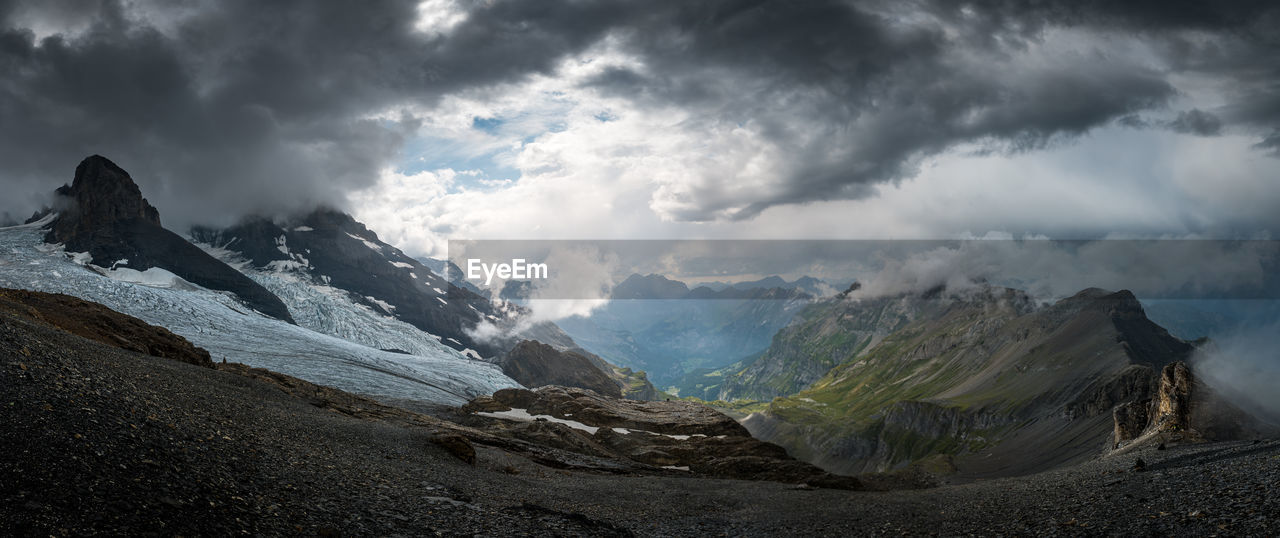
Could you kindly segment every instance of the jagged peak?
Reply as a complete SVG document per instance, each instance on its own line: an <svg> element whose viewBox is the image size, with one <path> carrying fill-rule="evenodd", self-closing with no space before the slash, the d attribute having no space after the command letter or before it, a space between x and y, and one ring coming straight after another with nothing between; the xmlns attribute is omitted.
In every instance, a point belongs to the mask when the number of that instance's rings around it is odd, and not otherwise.
<svg viewBox="0 0 1280 538"><path fill-rule="evenodd" d="M61 233L67 234L69 221L85 221L85 225L96 226L112 222L138 219L160 225L159 213L142 195L141 191L128 172L105 157L96 154L85 158L78 164L72 183L58 188L55 192L61 197L59 212L64 216Z"/></svg>

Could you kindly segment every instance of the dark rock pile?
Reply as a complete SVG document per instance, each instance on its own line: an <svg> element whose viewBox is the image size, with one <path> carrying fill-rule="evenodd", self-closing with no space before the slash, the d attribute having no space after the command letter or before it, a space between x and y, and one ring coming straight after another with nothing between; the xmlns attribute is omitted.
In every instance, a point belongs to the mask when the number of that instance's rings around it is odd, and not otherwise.
<svg viewBox="0 0 1280 538"><path fill-rule="evenodd" d="M610 398L585 389L547 386L535 390L505 389L489 397L478 397L461 410L468 415L465 423L499 436L505 436L584 455L688 472L703 476L752 480L767 480L842 489L860 489L861 485L856 478L830 474L812 465L793 459L779 446L752 438L745 428L729 417L702 404L683 401L660 401L648 402ZM532 421L506 420L484 415L519 409L533 416L543 415L578 424L564 424L537 418Z"/></svg>

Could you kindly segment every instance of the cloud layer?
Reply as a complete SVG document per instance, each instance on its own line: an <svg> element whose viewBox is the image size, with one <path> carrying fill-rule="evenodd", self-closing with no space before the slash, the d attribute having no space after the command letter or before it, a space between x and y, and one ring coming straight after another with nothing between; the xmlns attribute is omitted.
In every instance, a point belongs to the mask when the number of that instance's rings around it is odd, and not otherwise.
<svg viewBox="0 0 1280 538"><path fill-rule="evenodd" d="M720 234L725 223L758 233L795 212L819 221L905 189L945 190L951 170L962 176L987 162L1048 163L1047 170L1005 170L988 185L1016 183L1008 174L1023 174L1028 197L1071 184L1070 169L1041 158L1094 134L1133 131L1131 150L1165 158L1137 174L1124 163L1095 162L1075 173L1086 190L1119 176L1099 190L1102 198L1146 191L1168 209L1160 218L1108 213L1091 227L1125 229L1137 218L1139 231L1200 232L1229 221L1233 230L1272 232L1275 217L1235 212L1231 203L1195 200L1200 187L1154 169L1169 166L1182 143L1205 149L1222 139L1268 160L1224 167L1247 173L1225 189L1247 200L1274 200L1277 189L1260 180L1280 152L1280 14L1271 2L1179 4L1152 2L858 2L656 1L202 2L105 1L98 3L0 0L0 175L10 193L0 210L18 216L29 211L89 153L107 154L133 173L169 223L225 224L247 213L282 214L325 204L354 210L413 251L433 252L442 235L494 231L557 233L546 204L570 205L564 228L580 232L585 225L638 237L661 225L669 233ZM999 215L965 213L984 185L971 185L923 234L1001 225ZM1003 193L1009 207L1022 206L1022 192ZM1035 231L1069 233L1078 212L1058 229ZM932 166L961 162L941 174ZM507 224L499 211L521 217Z"/></svg>

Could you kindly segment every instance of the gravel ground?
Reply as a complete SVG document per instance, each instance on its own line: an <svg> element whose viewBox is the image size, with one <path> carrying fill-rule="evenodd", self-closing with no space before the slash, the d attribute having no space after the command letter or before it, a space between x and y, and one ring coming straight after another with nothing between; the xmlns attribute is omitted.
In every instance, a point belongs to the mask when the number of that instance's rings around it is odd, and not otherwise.
<svg viewBox="0 0 1280 538"><path fill-rule="evenodd" d="M774 483L662 476L626 476L551 469L493 447L477 446L478 464L469 466L429 441L429 432L386 422L350 417L287 394L272 385L239 375L120 350L0 314L0 534L47 535L119 534L490 535L952 535L1277 535L1280 440L1267 440L1143 449L1059 471L917 491L851 492ZM1131 469L1140 457L1145 470Z"/></svg>

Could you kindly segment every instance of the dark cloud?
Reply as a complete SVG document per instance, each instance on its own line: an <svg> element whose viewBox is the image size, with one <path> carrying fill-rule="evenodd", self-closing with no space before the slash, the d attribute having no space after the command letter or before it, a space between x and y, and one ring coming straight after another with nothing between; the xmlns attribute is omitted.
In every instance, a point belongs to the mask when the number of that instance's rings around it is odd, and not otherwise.
<svg viewBox="0 0 1280 538"><path fill-rule="evenodd" d="M1180 133L1193 134L1201 136L1211 136L1219 134L1222 128L1222 124L1219 118L1212 114L1196 109L1179 113L1177 117L1169 122L1168 126L1173 130Z"/></svg>
<svg viewBox="0 0 1280 538"><path fill-rule="evenodd" d="M1175 70L1204 73L1204 66L1184 65L1188 56L1176 57L1172 48L1191 34L1203 48L1230 46L1240 67L1220 74L1232 79L1257 78L1253 95L1240 97L1239 125L1277 125L1280 114L1259 107L1280 104L1277 72L1248 73L1280 56L1264 31L1275 17L1274 3L1061 2L787 3L724 1L675 4L668 12L635 22L627 43L645 59L646 72L611 72L594 81L600 88L636 99L675 102L693 106L703 115L697 121L754 124L794 157L785 181L766 195L741 191L728 170L723 181L702 185L678 219L709 220L728 212L735 218L749 218L772 205L867 196L873 185L912 176L920 159L960 145L978 145L981 151L1026 151L1065 140L1114 121L1132 127L1151 127L1135 113L1162 109L1181 94L1169 80L1170 72L1151 65L1150 59L1111 49L1107 34L1140 35L1168 55ZM1197 135L1219 135L1224 123L1212 112L1192 109L1158 126ZM1077 38L1048 35L1053 28L1079 31Z"/></svg>
<svg viewBox="0 0 1280 538"><path fill-rule="evenodd" d="M912 176L921 158L964 145L987 151L1030 151L1112 123L1209 135L1240 127L1258 135L1262 149L1275 148L1280 119L1280 63L1275 2L852 2L677 1L493 1L474 4L467 18L442 36L415 32L415 2L49 2L0 0L0 176L12 193L0 210L17 212L69 177L78 159L92 153L106 154L134 174L167 221L217 223L248 213L277 213L343 203L347 192L372 185L379 169L395 161L418 122L396 111L406 105L432 105L443 95L551 72L561 60L611 37L644 68L611 68L590 85L645 105L677 105L690 111L687 129L746 124L789 157L767 193L739 189L731 172L692 184L677 219L747 218L773 205L869 196L878 184ZM1170 79L1177 73L1233 82L1222 109L1190 110L1160 124L1137 114L1161 111L1181 95ZM1137 36L1149 44L1155 59L1112 48L1107 36ZM1064 37L1053 29L1078 31Z"/></svg>
<svg viewBox="0 0 1280 538"><path fill-rule="evenodd" d="M621 12L605 4L586 6L572 19L562 19L551 3L495 3L479 11L446 39L413 31L417 8L414 2L273 2L239 1L186 4L57 3L33 2L0 2L0 126L0 176L11 193L0 210L14 214L34 209L55 186L69 179L80 158L95 153L107 155L132 173L169 223L225 223L247 213L277 213L304 210L319 204L342 206L347 192L374 184L379 170L395 161L407 135L420 125L412 117L397 117L395 107L410 104L430 105L442 95L466 87L494 84L549 70L557 60L595 41ZM37 36L36 30L73 30L66 35ZM391 111L390 120L372 117Z"/></svg>

